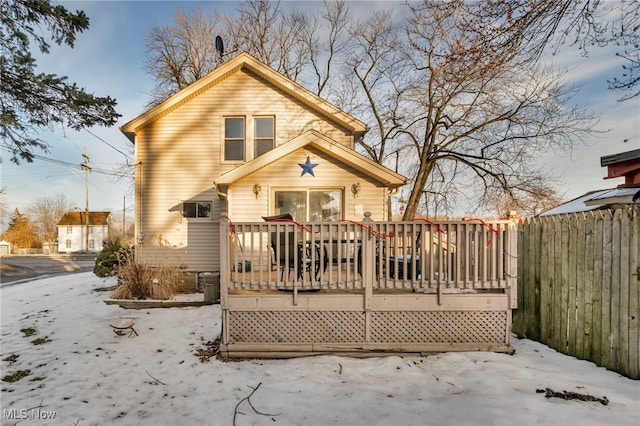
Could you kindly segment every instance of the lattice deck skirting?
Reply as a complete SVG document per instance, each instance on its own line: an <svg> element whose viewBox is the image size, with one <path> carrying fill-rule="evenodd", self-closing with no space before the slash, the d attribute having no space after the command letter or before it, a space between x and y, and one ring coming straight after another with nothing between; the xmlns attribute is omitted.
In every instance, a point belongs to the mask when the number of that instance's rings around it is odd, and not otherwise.
<svg viewBox="0 0 640 426"><path fill-rule="evenodd" d="M371 331L371 341L383 343L477 343L505 343L507 319L506 311L456 312L435 312L431 311L425 312L405 311L407 312L372 312Z"/></svg>
<svg viewBox="0 0 640 426"><path fill-rule="evenodd" d="M378 355L388 352L399 353L428 353L458 350L486 350L500 352L511 352L508 329L509 315L507 311L314 311L307 310L229 311L228 316L228 344L222 346L223 357L283 357L329 353L355 353L366 357L366 353Z"/></svg>
<svg viewBox="0 0 640 426"><path fill-rule="evenodd" d="M230 324L230 341L236 343L311 343L315 342L330 343L351 343L364 341L364 314L359 312L305 311L267 311L257 312L233 312L229 314Z"/></svg>

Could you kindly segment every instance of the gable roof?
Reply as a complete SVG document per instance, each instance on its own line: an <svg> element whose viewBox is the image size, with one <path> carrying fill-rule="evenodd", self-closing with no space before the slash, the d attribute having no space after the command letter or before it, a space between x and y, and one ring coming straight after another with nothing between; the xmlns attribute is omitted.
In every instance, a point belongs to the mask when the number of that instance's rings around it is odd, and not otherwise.
<svg viewBox="0 0 640 426"><path fill-rule="evenodd" d="M374 180L390 188L396 188L409 183L407 178L377 163L349 148L336 142L328 137L315 130L308 130L297 137L238 167L225 173L217 178L214 183L219 192L225 192L229 185L238 180L271 164L290 153L298 149L309 146L326 153L344 164L350 166Z"/></svg>
<svg viewBox="0 0 640 426"><path fill-rule="evenodd" d="M355 135L356 139L366 133L368 129L364 123L279 73L247 53L243 52L217 68L207 75L120 127L121 131L133 142L137 130L158 119L234 74L243 70L248 71L281 90L329 120L339 125Z"/></svg>
<svg viewBox="0 0 640 426"><path fill-rule="evenodd" d="M77 211L72 211L64 214L56 226L87 225L86 220L86 216L85 212ZM89 221L88 225L97 226L104 225L108 225L108 218L111 212L89 212Z"/></svg>

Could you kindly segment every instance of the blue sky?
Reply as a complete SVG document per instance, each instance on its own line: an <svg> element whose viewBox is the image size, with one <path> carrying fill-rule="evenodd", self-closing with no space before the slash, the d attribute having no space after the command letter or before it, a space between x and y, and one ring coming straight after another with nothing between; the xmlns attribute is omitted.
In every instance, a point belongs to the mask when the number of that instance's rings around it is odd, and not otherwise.
<svg viewBox="0 0 640 426"><path fill-rule="evenodd" d="M153 26L173 23L172 16L177 7L189 8L198 6L196 2L148 1L78 1L61 3L71 10L83 9L90 19L90 29L79 35L74 50L65 46L52 48L51 53L38 57L39 68L43 71L64 75L98 95L115 97L118 102L117 111L123 115L117 125L109 129L95 128L78 132L73 131L42 133L42 138L52 146L50 153L36 153L58 161L81 164L83 149L87 148L91 167L110 171L118 164L124 164L126 152L133 163L132 146L118 128L144 111L152 81L144 72L145 34ZM601 156L640 148L640 98L618 103L620 94L607 90L607 80L618 73L622 64L615 56L611 48L593 48L585 59L576 48L567 47L557 56L546 55L546 59L561 68L569 68L567 81L582 86L575 102L587 106L600 117L599 128L611 130L607 133L589 138L588 142L570 154L540 156L537 163L560 176L559 191L569 200L588 191L616 186L621 180L605 181L606 169L599 166ZM82 210L85 204L85 178L79 167L72 167L39 160L17 166L10 162L7 153L2 151L2 173L0 185L6 188L4 199L10 213L16 208L24 211L29 203L38 197L52 197L59 193L63 194ZM104 174L91 173L89 179L89 210L106 210L121 215L124 196L127 210L133 211L133 194L129 183ZM351 9L370 10L374 7L400 6L400 2L350 2ZM222 12L231 13L237 8L236 2L204 2L206 7L215 7ZM306 2L310 8L319 6L320 2ZM3 218L2 230L5 226L7 218ZM305 2L289 3L299 5Z"/></svg>

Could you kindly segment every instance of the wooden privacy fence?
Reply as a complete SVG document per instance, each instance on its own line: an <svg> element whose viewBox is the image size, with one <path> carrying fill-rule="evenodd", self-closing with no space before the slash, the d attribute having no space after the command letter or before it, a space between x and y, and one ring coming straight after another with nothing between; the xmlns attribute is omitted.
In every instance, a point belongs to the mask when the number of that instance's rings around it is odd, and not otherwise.
<svg viewBox="0 0 640 426"><path fill-rule="evenodd" d="M594 362L598 365L635 379L640 379L640 331L639 327L640 277L640 207L553 216L528 219L519 227L520 235L518 245L519 261L518 309L514 312L513 329L516 334L541 342L563 353Z"/></svg>
<svg viewBox="0 0 640 426"><path fill-rule="evenodd" d="M517 255L516 228L511 221L486 222L479 220L434 223L426 220L406 222L373 222L366 213L363 221L304 223L289 221L249 223L233 223L225 216L221 223L221 265L220 278L223 325L221 352L226 357L284 357L327 353L356 354L422 353L458 350L486 350L510 353L511 310L516 304Z"/></svg>

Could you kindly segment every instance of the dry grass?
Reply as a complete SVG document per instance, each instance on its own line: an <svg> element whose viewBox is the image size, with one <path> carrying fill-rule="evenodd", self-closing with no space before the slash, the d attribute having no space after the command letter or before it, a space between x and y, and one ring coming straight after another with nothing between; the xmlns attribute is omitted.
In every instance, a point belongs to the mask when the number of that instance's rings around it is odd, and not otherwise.
<svg viewBox="0 0 640 426"><path fill-rule="evenodd" d="M178 268L166 265L156 266L136 262L132 255L126 254L119 261L119 266L116 274L119 284L110 297L117 299L146 299L167 300L173 298L178 293L181 286L182 278L182 273Z"/></svg>

